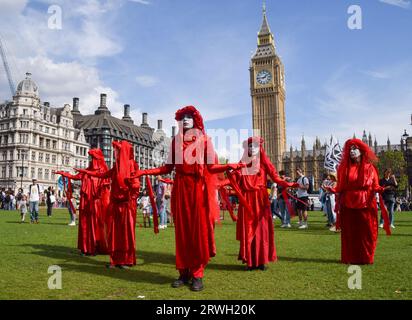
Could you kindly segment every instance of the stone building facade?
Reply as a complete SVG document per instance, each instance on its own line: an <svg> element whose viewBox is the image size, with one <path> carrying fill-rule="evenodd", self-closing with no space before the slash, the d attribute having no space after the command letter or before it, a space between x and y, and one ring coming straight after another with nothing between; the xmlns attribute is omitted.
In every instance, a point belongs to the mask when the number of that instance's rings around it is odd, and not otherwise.
<svg viewBox="0 0 412 320"><path fill-rule="evenodd" d="M50 102L41 102L38 87L31 78L31 74L27 73L25 79L18 84L17 89L12 101L6 102L0 105L0 187L15 190L21 187L27 192L33 178L37 179L42 189L51 186L57 187L57 178L53 171L62 170L69 170L76 165L83 168L88 165L88 153L89 147L82 129L75 128L70 105L67 104L59 108L50 106Z"/></svg>

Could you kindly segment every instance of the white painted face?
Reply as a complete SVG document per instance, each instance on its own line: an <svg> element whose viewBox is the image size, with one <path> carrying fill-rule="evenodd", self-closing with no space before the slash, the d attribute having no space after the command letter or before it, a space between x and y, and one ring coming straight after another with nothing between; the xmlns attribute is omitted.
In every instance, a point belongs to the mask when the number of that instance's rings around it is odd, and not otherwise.
<svg viewBox="0 0 412 320"><path fill-rule="evenodd" d="M251 156L256 156L258 155L260 151L260 147L258 143L252 143L248 145L248 151Z"/></svg>
<svg viewBox="0 0 412 320"><path fill-rule="evenodd" d="M186 129L192 129L194 127L194 123L193 116L189 114L185 114L183 117L182 122L183 120L183 128Z"/></svg>
<svg viewBox="0 0 412 320"><path fill-rule="evenodd" d="M353 159L355 159L359 157L360 157L361 154L359 149L358 148L354 146L355 147L351 147L350 153L350 157Z"/></svg>

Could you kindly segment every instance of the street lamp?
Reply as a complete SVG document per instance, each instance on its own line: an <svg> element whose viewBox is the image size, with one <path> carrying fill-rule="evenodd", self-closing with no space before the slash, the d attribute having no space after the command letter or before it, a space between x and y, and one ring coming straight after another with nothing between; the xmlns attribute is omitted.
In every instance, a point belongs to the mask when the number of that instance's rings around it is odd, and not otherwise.
<svg viewBox="0 0 412 320"><path fill-rule="evenodd" d="M20 178L21 176L21 189L23 189L23 180L24 164L24 155L23 150L21 150L22 164Z"/></svg>

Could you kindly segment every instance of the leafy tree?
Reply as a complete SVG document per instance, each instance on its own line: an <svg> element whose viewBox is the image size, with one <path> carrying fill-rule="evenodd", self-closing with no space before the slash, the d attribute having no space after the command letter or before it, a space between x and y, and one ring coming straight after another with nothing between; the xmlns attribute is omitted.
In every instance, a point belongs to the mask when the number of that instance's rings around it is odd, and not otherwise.
<svg viewBox="0 0 412 320"><path fill-rule="evenodd" d="M406 170L407 166L403 153L400 151L395 150L393 151L387 151L380 154L379 157L378 167L380 175L382 176L386 168L391 168L397 179L398 185L398 191L402 191L406 190L407 186L408 179Z"/></svg>

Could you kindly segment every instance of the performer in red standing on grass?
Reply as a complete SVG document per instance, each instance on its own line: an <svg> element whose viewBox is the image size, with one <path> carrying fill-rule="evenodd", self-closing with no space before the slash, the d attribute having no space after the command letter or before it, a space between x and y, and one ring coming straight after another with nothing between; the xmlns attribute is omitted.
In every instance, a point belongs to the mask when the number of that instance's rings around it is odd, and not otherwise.
<svg viewBox="0 0 412 320"><path fill-rule="evenodd" d="M173 139L167 164L159 168L147 170L143 170L142 174L151 175L163 175L171 173L174 168L176 172L171 197L171 210L174 216L176 249L176 267L179 272L179 278L172 283L172 287L176 288L188 283L192 277L191 291L199 291L203 289L203 282L204 270L211 257L215 256L216 252L214 237L214 224L219 218L219 208L217 200L217 179L216 174L232 169L239 169L239 164L218 165L216 155L210 138L206 135L202 118L198 110L192 106L188 106L176 111L175 118L179 124L179 132Z"/></svg>
<svg viewBox="0 0 412 320"><path fill-rule="evenodd" d="M368 145L357 139L350 139L345 143L342 160L338 168L338 182L336 188L329 188L329 190L339 194L339 213L341 233L341 262L347 264L373 264L378 234L378 212L375 194L384 192L385 188L379 186L379 177L378 172L375 166L377 159L375 155ZM390 229L388 217L385 207L381 205L382 213L385 223L386 234L390 235Z"/></svg>
<svg viewBox="0 0 412 320"><path fill-rule="evenodd" d="M85 255L107 254L107 245L104 225L107 210L103 207L107 202L108 193L104 186L106 182L102 179L89 176L83 173L78 173L77 175L73 175L67 172L58 171L55 173L72 180L81 180L79 216L78 248L84 256ZM103 155L100 149L92 149L88 152L91 157L91 161L87 170L98 173L105 172L107 168Z"/></svg>
<svg viewBox="0 0 412 320"><path fill-rule="evenodd" d="M75 169L78 171L94 177L111 179L110 206L109 210L108 245L108 249L110 256L110 261L109 268L117 267L122 269L126 269L136 264L135 245L136 202L137 195L139 191L140 185L139 177L140 175L137 163L135 162L133 148L127 141L113 141L113 145L116 155L116 160L112 169L99 173L87 170Z"/></svg>
<svg viewBox="0 0 412 320"><path fill-rule="evenodd" d="M267 189L268 176L276 183L284 188L297 187L297 183L290 183L280 178L274 166L267 156L263 147L264 140L259 137L251 137L243 143L244 153L240 162L246 164L246 168L231 174L235 178L230 181L237 185L246 201L239 202L236 236L240 243L238 259L246 264L246 270L253 270L255 269L266 270L268 262L273 262L277 260L274 238L274 230L270 205ZM244 206L246 202L249 206Z"/></svg>

